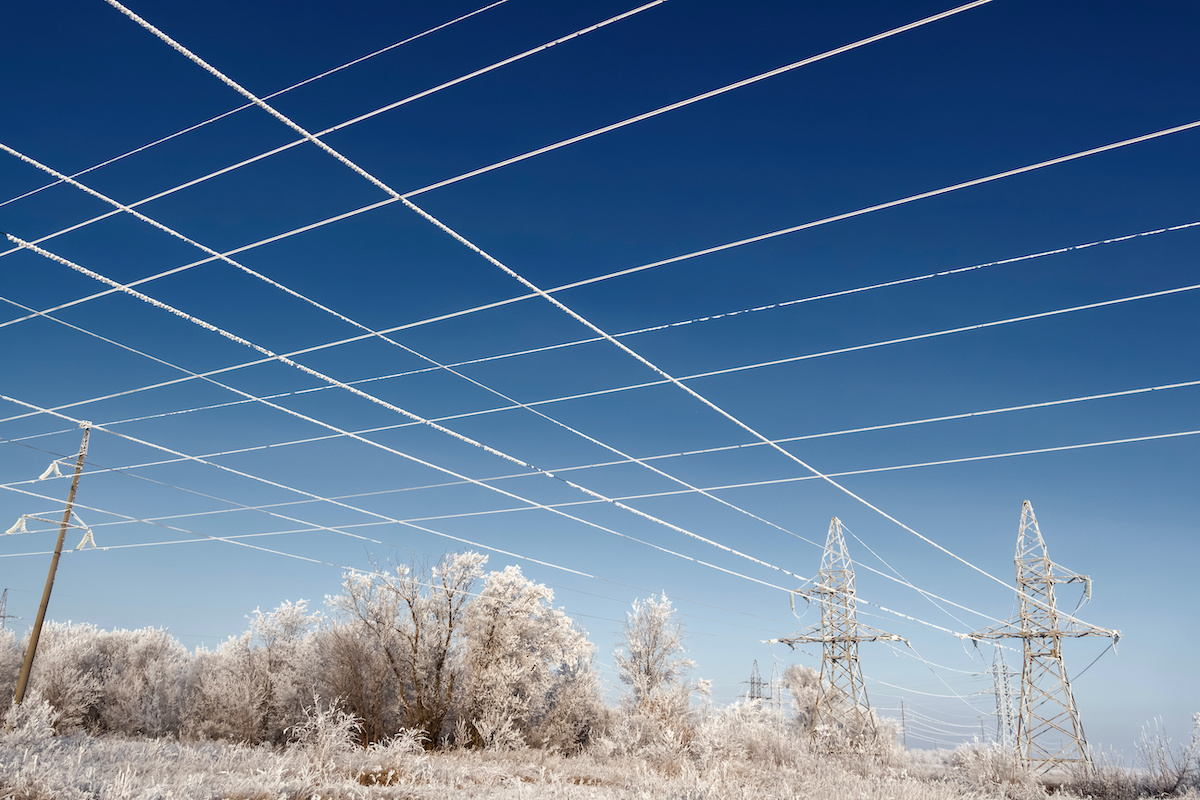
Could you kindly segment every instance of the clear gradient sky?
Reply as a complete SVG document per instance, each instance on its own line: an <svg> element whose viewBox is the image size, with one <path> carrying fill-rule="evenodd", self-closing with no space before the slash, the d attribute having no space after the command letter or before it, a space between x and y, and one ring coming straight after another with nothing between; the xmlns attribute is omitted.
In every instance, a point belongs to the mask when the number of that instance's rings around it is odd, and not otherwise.
<svg viewBox="0 0 1200 800"><path fill-rule="evenodd" d="M819 652L762 644L818 621L788 594L816 572L831 515L851 530L863 622L908 637L913 648L864 644L860 658L874 705L912 710L909 745L949 744L993 728L989 646L977 651L958 638L1014 614L1013 553L1022 500L1032 500L1053 559L1096 582L1082 619L1125 634L1114 656L1101 638L1068 641L1066 659L1074 684L1089 738L1130 758L1139 726L1158 715L1177 738L1200 707L1196 605L1200 457L1199 126L959 188L950 187L1200 122L1199 7L1189 2L985 2L870 43L863 40L953 9L952 3L661 2L589 31L638 5L614 0L399 3L137 1L129 9L260 99L426 31L426 35L267 100L280 116L321 138L347 165L260 108L245 109L146 147L244 105L246 98L105 0L71 0L6 7L0 62L0 230L164 304L192 320L119 290L30 248L3 243L0 268L0 525L62 509L68 478L31 483L52 460L77 451L80 418L96 423L77 507L101 548L64 556L50 616L109 627L165 626L191 648L241 631L251 609L337 592L341 569L487 547L493 569L516 562L591 633L606 680L623 613L635 598L664 590L681 610L696 668L723 704L744 693L752 665L819 664ZM29 534L0 538L0 579L19 628L35 615L53 527L30 521ZM825 53L812 63L443 186L445 181ZM541 289L555 289L556 307L494 262ZM805 225L810 227L711 252L705 250ZM1081 599L1073 584L1059 588L1067 611ZM893 576L946 599L931 602Z"/></svg>

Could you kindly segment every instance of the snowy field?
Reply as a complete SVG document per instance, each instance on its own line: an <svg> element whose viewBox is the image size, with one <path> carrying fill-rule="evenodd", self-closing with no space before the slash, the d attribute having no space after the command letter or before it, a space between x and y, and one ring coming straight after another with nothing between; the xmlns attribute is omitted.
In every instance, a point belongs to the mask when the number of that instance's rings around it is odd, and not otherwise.
<svg viewBox="0 0 1200 800"><path fill-rule="evenodd" d="M629 752L628 728L621 725L573 756L529 748L445 749L427 752L411 733L362 749L354 740L351 717L312 713L286 746L138 739L119 736L54 735L54 711L40 701L9 717L16 727L0 735L0 797L33 800L89 798L415 798L677 798L689 800L736 798L903 798L907 800L948 800L959 798L1096 798L1100 800L1174 796L1192 800L1200 796L1195 752L1180 762L1187 748L1157 753L1165 758L1155 770L1153 746L1170 747L1164 739L1148 740L1146 769L1132 770L1100 763L1088 774L1078 770L1039 783L992 747L964 745L956 750L910 751L886 745L869 754L814 753L806 736L776 713L753 704L691 713L687 726L642 739L638 753Z"/></svg>

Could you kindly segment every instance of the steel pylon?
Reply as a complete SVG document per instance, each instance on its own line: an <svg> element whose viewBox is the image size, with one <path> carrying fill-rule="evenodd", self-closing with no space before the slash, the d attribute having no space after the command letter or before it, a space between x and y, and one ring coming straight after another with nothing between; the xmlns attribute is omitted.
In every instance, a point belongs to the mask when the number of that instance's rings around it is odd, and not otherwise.
<svg viewBox="0 0 1200 800"><path fill-rule="evenodd" d="M840 519L832 517L820 570L811 589L796 591L802 598L819 603L822 622L807 631L775 640L793 646L804 643L819 643L823 646L819 691L811 722L810 733L814 740L825 738L830 746L848 745L855 747L873 742L877 734L874 717L871 712L859 661L858 646L860 642L883 641L906 641L902 637L877 630L857 622L854 567L848 553ZM844 736L833 736L840 731Z"/></svg>
<svg viewBox="0 0 1200 800"><path fill-rule="evenodd" d="M1017 737L1017 715L1012 693L1011 675L1016 674L1010 670L1001 647L996 646L991 672L994 682L994 691L996 703L997 728L996 743L1005 752L1015 752Z"/></svg>
<svg viewBox="0 0 1200 800"><path fill-rule="evenodd" d="M1063 766L1092 763L1062 655L1062 639L1101 635L1119 641L1120 632L1091 625L1057 609L1054 586L1063 583L1083 583L1085 599L1091 596L1091 579L1065 569L1050 560L1031 503L1024 500L1015 556L1016 580L1019 598L1019 615L1005 624L970 635L974 640L1015 638L1022 640L1024 653L1016 743L1019 756L1028 767L1039 773Z"/></svg>

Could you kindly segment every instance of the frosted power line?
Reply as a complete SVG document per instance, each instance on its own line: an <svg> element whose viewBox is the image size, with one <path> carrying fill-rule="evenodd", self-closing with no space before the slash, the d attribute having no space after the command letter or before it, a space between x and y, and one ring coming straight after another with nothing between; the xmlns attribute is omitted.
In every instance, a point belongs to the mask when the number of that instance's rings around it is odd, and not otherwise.
<svg viewBox="0 0 1200 800"><path fill-rule="evenodd" d="M939 20L992 1L978 0L968 4L794 63L726 86L548 146L411 192L413 196L575 143L757 82L776 75L840 54ZM658 0L630 11L440 84L318 132L316 136L325 136L482 75L646 10L666 0ZM214 178L303 144L307 139L302 138L215 171L133 204L134 207ZM111 3L128 16L143 25L182 53L185 49L121 5ZM93 219L67 230L72 230L105 218L112 213ZM35 242L39 243L67 231L60 231ZM12 250L0 253L0 257L10 254Z"/></svg>
<svg viewBox="0 0 1200 800"><path fill-rule="evenodd" d="M189 534L197 538L164 542L147 542L118 545L109 545L98 549L109 550L180 544L206 540L225 541L229 539L241 539L323 531L344 535L378 545L396 547L396 545L363 536L345 533L345 529L389 524L398 521L389 518L373 522L340 525L335 528L277 514L270 515L286 521L304 524L308 527L293 530L237 535L226 537L195 532L175 526L162 524L164 520L200 517L214 512L204 512L156 517L140 518L106 510L93 506L80 505L80 507L103 514L121 518L119 522L100 523L93 527L142 523ZM230 509L222 509L221 513L232 511L256 511L285 504L273 504L269 506L252 506L128 472L129 467L103 469L118 473L126 477L144 481L234 506ZM583 577L634 590L646 594L655 594L651 589L551 564L497 548L480 545L454 537L448 537L460 542L542 565L556 568ZM770 618L695 600L673 594L674 599L694 605L753 618L770 620ZM572 587L566 587L546 584L553 587L591 596L625 605L625 600L588 592ZM0 489L8 489L51 502L54 498L14 487L26 481L0 485ZM332 566L336 565L268 548L252 547L254 549ZM745 625L706 617L700 617L694 614L683 614L688 617L728 625ZM11 557L45 555L42 551L12 554L0 554L0 558ZM340 567L357 572L363 571L348 567ZM58 455L47 451L41 451L51 455Z"/></svg>
<svg viewBox="0 0 1200 800"><path fill-rule="evenodd" d="M515 405L621 457L740 513L789 535L796 536L792 531L690 484L550 416L539 410L532 408L401 343L377 333L370 328L240 264L141 213L110 198L1 143L0 149L31 165L57 176L61 180L132 215L155 228L202 250L292 296L417 357ZM512 458L484 447L494 454L513 460ZM333 380L326 380L331 386L337 385ZM435 425L443 433L450 432ZM400 411L415 420L412 414ZM338 388L349 385L341 384Z"/></svg>
<svg viewBox="0 0 1200 800"><path fill-rule="evenodd" d="M663 381L671 383L727 420L733 423L787 458L812 473L814 477L836 489L963 565L1011 591L1017 592L1016 588L914 529L780 446L749 425L666 372L610 335L491 255L428 212L405 199L405 204L461 244L528 288L536 292L551 304L578 322L584 325L629 356L663 377ZM1150 293L1145 296L1156 296L1182 290L1169 290L1163 293ZM1073 616L1059 612L1062 618L1077 622ZM1035 600L1022 595L1030 603L1041 605Z"/></svg>
<svg viewBox="0 0 1200 800"><path fill-rule="evenodd" d="M725 548L725 546L721 545L718 543L713 543L716 544L714 545L723 549L730 549L732 552L737 553L738 551L733 550L730 548ZM125 349L131 349L129 348L128 348L123 345L121 345L118 343L113 342L110 340L105 339L105 341L107 341L112 344L116 344L116 345L121 347L125 347ZM91 333L87 331L83 331L83 329L79 328L76 326L69 326L74 328L77 330L79 330L89 334L90 335L96 335ZM923 592L924 591L916 587L906 583L906 585L908 585L912 588L919 592ZM986 617L987 615L980 614L979 613L972 610L972 612L980 615L980 616L984 616ZM162 363L168 363L166 362L161 362L161 360L159 359L153 359ZM141 355L146 356L142 353L138 353ZM796 537L802 539L805 537ZM176 369L180 369L182 368L175 367ZM223 384L219 384L217 385L224 386ZM696 538L701 538L703 541L703 538L702 537L698 537ZM753 557L748 557L750 558L753 560ZM747 557L747 556L742 555L744 556L742 557ZM967 610L971 610L972 609L965 609ZM44 253L45 253L45 251L41 251ZM61 261L63 260L59 259L57 259ZM136 352L140 352L138 351L133 351ZM174 367L174 365L169 365L172 366ZM806 538L805 541L808 541ZM51 318L49 319L53 319L55 318ZM102 338L104 337L100 337L98 338ZM181 371L185 371L187 370L183 370ZM145 357L149 357L149 356L147 356ZM154 358L152 357L150 357L150 358ZM62 323L65 324L67 323ZM224 387L227 388L229 387ZM794 535L796 534L791 534Z"/></svg>
<svg viewBox="0 0 1200 800"><path fill-rule="evenodd" d="M800 580L804 578L776 565L755 557L603 495L482 443L427 420L411 412L344 384L324 374L272 353L267 349L142 293L124 286L100 274L7 233L9 239L55 262L121 290L142 301L237 343L263 353L271 358L327 382L347 389L354 394L416 421L422 421L435 429L467 444L471 444L499 457L557 480L595 499L610 503L621 509L728 553ZM773 585L679 553L579 518L545 504L532 500L360 436L322 421L260 398L255 398L262 404L424 466L497 493L613 534L709 567L769 586ZM139 351L133 352L186 373L190 371ZM219 386L248 398L255 396L206 378ZM119 344L107 339L110 344ZM128 350L134 349L119 345Z"/></svg>
<svg viewBox="0 0 1200 800"><path fill-rule="evenodd" d="M920 533L776 444L749 425L689 387L614 338L432 215L406 198L400 198L404 204L432 224L587 328L729 421L812 473L825 482L931 546L1007 589L1013 589L1004 581ZM209 64L115 0L106 1L203 68L360 176L393 197L399 196L394 190ZM951 187L872 207L877 210L1014 175L1200 126L1198 121L1170 129L998 174L989 178L965 182ZM774 232L744 242L757 241L784 233ZM703 538L665 522L668 526L698 538ZM809 224L785 231L790 232L813 226ZM846 219L852 213L828 219ZM725 546L713 543L716 547L731 550ZM1074 620L1070 615L1062 614L1063 618Z"/></svg>
<svg viewBox="0 0 1200 800"><path fill-rule="evenodd" d="M807 303L903 285L1051 256L1109 244L1119 243L1169 232L1184 230L1200 226L1200 221L1155 229L992 261L840 290L726 312L717 313L689 319L623 331L612 335L617 338L632 336L709 322L747 314L779 309ZM450 365L456 367L505 359L604 341L599 336L457 362ZM616 276L620 273L609 273L579 282L565 284L545 290L552 294L589 283L599 282ZM396 375L417 374L423 370L414 370ZM524 295L519 299L526 299L535 295Z"/></svg>
<svg viewBox="0 0 1200 800"><path fill-rule="evenodd" d="M994 266L1109 244L1200 226L1199 221L1057 248L1046 251L906 278L730 312L722 313L613 334L617 338L665 329L710 321L748 313L780 308L807 302L851 294ZM364 210L371 210L396 201L389 199L340 215L281 234L229 251L126 284L136 286L270 242L340 220ZM444 366L454 368L602 341L599 336L579 340L450 363ZM356 342L375 336L382 336L442 319L438 317L333 341L284 354L290 357ZM439 367L429 367L346 382L355 385L436 371ZM46 309L50 313L111 294L118 290L110 289L77 300ZM266 363L264 358L205 374L211 375ZM537 296L531 293L513 299L468 310L475 311ZM0 328L28 320L37 315L33 313L0 324ZM578 396L568 396L561 398L535 402L530 405L574 399ZM327 390L327 385L298 391L294 394ZM501 407L473 413L491 413L510 409ZM547 291L552 293L574 285L568 284ZM158 388L168 384L151 384L146 389ZM809 358L833 353L810 354ZM443 421L459 417L443 417L438 420ZM32 241L35 245L48 237ZM748 446L760 446L756 441ZM286 394L270 396L275 399ZM258 274L242 268L250 274Z"/></svg>
<svg viewBox="0 0 1200 800"><path fill-rule="evenodd" d="M660 551L734 576L786 592L786 589L711 563L685 555L669 549L615 530L574 516L545 504L537 502L469 477L395 449L351 433L317 419L269 402L259 399L260 403L289 415L334 431L340 434L406 459L420 465L425 466L454 477L511 498L551 512L552 513L588 526ZM735 549L706 538L680 527L647 514L631 507L616 503L621 508L631 510L637 515L699 540L710 545L758 564L784 573L800 580L804 578L782 568L743 553ZM52 317L48 317L51 319L125 349L183 372L190 372L183 368L108 339ZM174 313L212 330L221 331L217 328L146 296L142 294L139 299L144 298L146 302L170 309ZM384 515L375 515L402 524L407 524L411 527L468 544L488 549L495 549L435 531L430 530L414 524L404 523ZM130 436L109 430L108 432L114 435L154 447L177 456L180 456L192 461L199 461L197 457L183 454L172 450L148 443ZM342 503L338 503L311 493L293 489L264 479L259 479L268 484L291 490L314 499L318 499L329 502L366 513L373 514ZM72 419L59 413L54 409L44 409L37 406L0 395L0 398L9 399L18 404L42 413L50 413L65 419ZM57 262L68 266L73 263L34 246L35 250ZM245 397L255 397L233 387L205 378L209 381L220 387ZM72 268L82 271L95 277L99 280L109 280L75 264ZM224 470L241 475L246 475L236 470L209 462L205 462ZM605 497L585 488L579 487L581 491L599 499ZM527 467L531 466L510 457L508 458ZM232 337L233 335L222 331L222 335ZM15 237L9 236L14 241L22 241ZM577 485L564 480L573 487ZM490 451L485 445L478 445ZM247 343L252 348L258 346ZM239 336L233 339L239 341Z"/></svg>
<svg viewBox="0 0 1200 800"><path fill-rule="evenodd" d="M509 1L507 0L496 0L489 4L423 31L365 55L266 95L265 99L272 99L306 85L361 63L492 9ZM178 137L194 131L244 110L252 107L253 103L247 103L117 156L70 175L71 178L76 178L129 157L145 151ZM0 203L1 207L31 196L60 184L61 179L50 183Z"/></svg>
<svg viewBox="0 0 1200 800"><path fill-rule="evenodd" d="M172 313L238 343L255 349L269 358L279 360L284 363L353 393L412 419L429 425L438 431L481 448L492 454L531 469L538 469L524 461L432 422L423 419L399 407L381 400L291 360L273 353L244 339L153 299L146 295L122 286L92 271L58 257L29 243L23 242L10 235L11 240L73 269L128 293L135 297ZM391 194L396 194L383 184L260 100L142 19L114 0L107 0L114 6L153 32L177 50L250 99L256 104L288 126L296 130L360 175ZM615 502L618 507L710 545L753 562L792 575L788 571L769 563L665 521L634 508ZM122 205L60 174L59 177L139 218L139 219L206 251L211 255L220 257L216 252L183 236L130 208ZM712 496L707 496L787 533L791 532L760 517ZM560 477L561 481L589 495L600 499L605 496ZM48 168L0 143L0 147L21 159L48 171ZM302 297L284 286L252 272L255 276L297 297ZM347 321L352 321L310 300L320 308ZM653 467L648 468L666 477L672 477ZM245 271L249 270L226 258L233 265ZM603 444L591 437L584 437L596 444ZM641 8L648 8L664 0L656 1ZM557 477L544 470L537 470L551 477ZM574 429L564 426L578 435L584 435ZM608 447L624 457L628 457L619 451ZM680 483L687 483L671 478Z"/></svg>
<svg viewBox="0 0 1200 800"><path fill-rule="evenodd" d="M682 108L827 59L924 26L989 3L992 0L977 0L960 6L801 60L656 109L558 142L406 193L404 197L409 198L522 161ZM342 125L351 124L367 117L363 116ZM381 113L391 107L385 107L374 113ZM341 128L337 126L319 135Z"/></svg>
<svg viewBox="0 0 1200 800"><path fill-rule="evenodd" d="M629 17L667 1L654 0L649 3L551 41L409 97L388 107L392 108L432 94L517 61ZM302 144L307 140L302 138L166 190L131 204L134 208L204 182ZM34 243L40 243L110 217L117 212L110 212L40 238ZM153 32L181 52L186 52L182 47L124 7L116 3L109 3ZM324 136L351 123L344 123L319 133ZM360 121L383 111L378 110L355 121ZM1 258L16 251L11 249L0 253ZM354 215L371 209L367 207L350 213ZM257 104L252 102L242 107L248 107ZM386 202L394 202L397 197Z"/></svg>

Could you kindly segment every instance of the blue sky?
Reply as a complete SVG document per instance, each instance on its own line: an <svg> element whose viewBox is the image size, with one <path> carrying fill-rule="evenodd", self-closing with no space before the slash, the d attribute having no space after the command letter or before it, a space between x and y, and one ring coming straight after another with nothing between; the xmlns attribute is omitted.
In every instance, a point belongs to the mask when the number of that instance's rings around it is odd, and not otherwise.
<svg viewBox="0 0 1200 800"><path fill-rule="evenodd" d="M1200 121L1193 37L1200 13L1192 4L988 2L700 101L426 191L419 190L951 10L949 3L662 2L550 47L536 49L640 7L616 2L471 4L139 3L129 8L260 99L465 15L470 16L268 100L275 110L325 144L536 287L555 290L556 307L428 220L256 107L139 149L242 106L246 99L107 2L27 5L7 10L0 144L0 230L119 284L147 279L136 291L242 339L236 342L123 291L92 298L108 286L26 247L0 250L2 386L0 520L61 508L68 480L25 483L78 447L77 418L97 423L78 507L103 549L64 557L50 616L112 627L165 626L191 647L241 631L251 609L336 592L340 569L484 545L495 569L516 562L589 630L607 678L623 612L634 598L665 590L683 613L698 676L713 679L720 704L744 693L752 662L819 665L819 653L761 644L816 622L791 616L788 591L816 572L831 515L849 527L864 622L908 637L912 650L864 644L861 661L875 705L916 709L939 744L971 736L991 710L988 647L977 653L956 637L1014 614L1012 557L1022 500L1032 500L1053 559L1096 580L1082 619L1125 634L1114 657L1102 638L1067 642L1066 657L1074 688L1090 738L1130 755L1139 726L1157 715L1179 737L1199 704L1194 594L1200 388L1196 371L1200 200L1195 127L874 210L869 209ZM0 577L22 626L35 612L52 532L0 538ZM101 199L35 165L72 175L136 150L75 180L112 200L136 209L191 244L121 210ZM967 608L941 608L883 572ZM196 244L231 256L163 274L209 257ZM320 374L268 359L246 341ZM1074 585L1060 587L1067 610L1080 598ZM613 335L662 374L595 332ZM680 379L711 406L661 377Z"/></svg>

